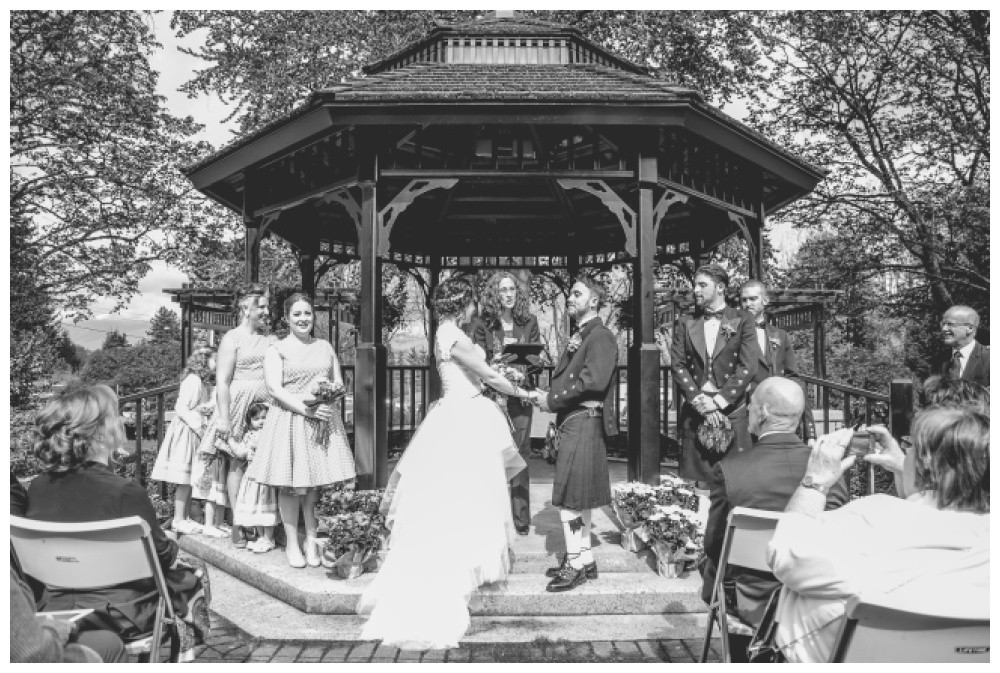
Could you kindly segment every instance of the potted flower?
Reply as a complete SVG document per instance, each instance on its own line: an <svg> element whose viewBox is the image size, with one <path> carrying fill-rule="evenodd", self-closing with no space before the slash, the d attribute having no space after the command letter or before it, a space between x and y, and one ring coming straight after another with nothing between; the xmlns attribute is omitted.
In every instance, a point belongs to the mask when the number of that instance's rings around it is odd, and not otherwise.
<svg viewBox="0 0 1000 673"><path fill-rule="evenodd" d="M640 482L630 482L625 484L618 484L614 486L612 496L612 508L624 528L621 538L621 544L627 550L635 552L641 551L646 545L645 535L642 529L642 525L657 506L657 488Z"/></svg>
<svg viewBox="0 0 1000 673"><path fill-rule="evenodd" d="M684 570L686 565L695 561L699 556L703 548L704 532L695 512L677 505L658 505L655 512L651 514L644 525L649 544L657 557L657 572L665 577L676 577Z"/></svg>
<svg viewBox="0 0 1000 673"><path fill-rule="evenodd" d="M321 557L324 567L333 569L336 575L343 579L353 579L368 571L376 571L378 564L378 553L382 548L388 533L384 517L379 510L383 494L381 490L335 490L324 493L317 508L322 527L328 535Z"/></svg>

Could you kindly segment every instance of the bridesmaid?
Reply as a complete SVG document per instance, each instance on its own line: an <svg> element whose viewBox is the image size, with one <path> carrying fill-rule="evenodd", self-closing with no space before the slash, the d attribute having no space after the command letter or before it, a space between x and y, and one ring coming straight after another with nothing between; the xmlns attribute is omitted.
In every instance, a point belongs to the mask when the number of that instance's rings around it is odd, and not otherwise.
<svg viewBox="0 0 1000 673"><path fill-rule="evenodd" d="M489 279L484 292L482 307L482 316L471 329L473 341L484 350L488 362L502 352L504 345L512 343L536 343L540 341L538 321L529 311L529 295L527 289L509 271L499 271ZM533 406L513 397L507 397L507 411L514 429L512 435L525 464L529 463L531 438L530 434ZM515 528L520 535L527 535L531 519L529 495L529 472L527 466L511 480L511 503Z"/></svg>
<svg viewBox="0 0 1000 673"><path fill-rule="evenodd" d="M248 408L255 402L267 402L269 397L264 380L264 354L275 338L268 334L267 290L263 285L251 282L236 292L235 301L239 324L224 335L219 345L216 374L216 408L202 435L199 452L212 462L201 461L202 475L197 481L193 497L205 499L205 525L203 533L212 537L225 537L226 533L220 528L225 508L231 506L235 501L243 475L240 469L230 470L230 451L227 440L241 441L247 429L245 419ZM240 527L234 525L231 532L232 542L239 547L245 547L246 543Z"/></svg>
<svg viewBox="0 0 1000 673"><path fill-rule="evenodd" d="M315 507L319 487L353 480L356 474L353 457L341 416L333 404L319 403L312 392L317 382L326 378L336 390L343 387L339 361L330 342L312 337L314 320L312 300L304 293L295 293L284 302L284 313L290 329L288 336L267 349L264 361L264 378L274 401L260 432L257 454L245 475L258 483L278 487L278 507L286 538L286 554L291 567L320 566L320 556L317 548ZM298 544L298 522L301 509L305 530L305 559Z"/></svg>

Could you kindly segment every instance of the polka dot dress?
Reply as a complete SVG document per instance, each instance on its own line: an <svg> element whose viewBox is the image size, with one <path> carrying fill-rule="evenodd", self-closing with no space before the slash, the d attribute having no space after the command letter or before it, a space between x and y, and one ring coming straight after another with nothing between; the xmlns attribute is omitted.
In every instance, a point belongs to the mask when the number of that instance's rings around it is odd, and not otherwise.
<svg viewBox="0 0 1000 673"><path fill-rule="evenodd" d="M258 440L257 453L245 476L263 485L301 489L318 487L354 478L356 474L353 457L338 406L330 422L324 422L287 410L276 399L267 416ZM283 388L292 394L307 394L318 380L325 377L334 380L331 371L336 362L333 348L329 342L317 338L308 344L301 343L292 335L272 346L282 358Z"/></svg>

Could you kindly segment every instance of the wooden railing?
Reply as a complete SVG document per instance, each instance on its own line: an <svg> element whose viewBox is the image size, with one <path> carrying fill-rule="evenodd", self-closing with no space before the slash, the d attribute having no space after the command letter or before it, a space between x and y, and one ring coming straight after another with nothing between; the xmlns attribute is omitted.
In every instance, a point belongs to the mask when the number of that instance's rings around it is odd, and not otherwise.
<svg viewBox="0 0 1000 673"><path fill-rule="evenodd" d="M820 414L815 418L818 434L824 434L842 427L849 427L860 421L866 424L885 423L897 439L908 434L913 398L912 384L908 381L894 381L888 395L809 376L803 376L812 408ZM387 368L389 399L389 433L403 439L420 424L429 406L430 367L425 365L392 365ZM145 484L142 447L145 414L155 414L154 432L146 438L156 440L156 448L161 444L165 433L166 399L179 388L175 384L120 397L121 406L134 405L136 479ZM660 402L661 436L677 440L675 396L670 367L660 366ZM627 367L619 365L615 385L615 409L621 431L627 431ZM349 435L354 436L355 418L353 405L354 395L350 393L340 400L340 411ZM860 460L851 479L860 479L864 471L867 493L876 492L876 473L873 465ZM355 367L346 364L341 368L345 386L349 392L355 390ZM539 375L539 387L550 388L553 367L547 366ZM166 498L166 485L161 483L161 494Z"/></svg>

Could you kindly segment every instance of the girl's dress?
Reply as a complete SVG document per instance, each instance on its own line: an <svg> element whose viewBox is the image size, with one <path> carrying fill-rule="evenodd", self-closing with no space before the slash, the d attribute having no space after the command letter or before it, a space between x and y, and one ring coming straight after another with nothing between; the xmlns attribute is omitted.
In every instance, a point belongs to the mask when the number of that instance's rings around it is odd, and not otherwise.
<svg viewBox="0 0 1000 673"><path fill-rule="evenodd" d="M276 399L268 413L261 431L255 459L248 468L246 476L261 484L294 489L300 491L352 479L356 476L354 461L340 413L335 412L329 423L307 417L284 408ZM332 380L331 371L338 364L330 342L318 339L306 344L291 336L273 345L282 360L282 379L285 390L294 394L308 394L319 380L325 378Z"/></svg>
<svg viewBox="0 0 1000 673"><path fill-rule="evenodd" d="M169 425L158 453L151 476L155 480L181 485L191 484L193 466L197 458L197 450L200 440L200 431L192 428L201 428L205 419L197 408L209 400L210 389L196 374L188 374L180 384L175 409L175 416Z"/></svg>
<svg viewBox="0 0 1000 673"><path fill-rule="evenodd" d="M370 615L362 630L362 638L408 649L455 648L470 624L468 605L472 593L479 585L505 579L512 562L509 548L515 534L507 481L525 468L502 410L481 393L481 380L450 357L455 342L470 341L455 324L445 323L437 330L436 353L443 395L429 410L399 462L390 482L396 481L395 493L386 492L390 501L387 522L391 529L386 560L359 601L358 614ZM441 486L442 477L448 479L447 489Z"/></svg>
<svg viewBox="0 0 1000 673"><path fill-rule="evenodd" d="M230 405L229 414L232 439L241 441L246 430L246 411L253 402L269 402L270 397L267 392L263 374L263 359L267 348L276 338L272 335L250 334L238 328L226 334L234 340L235 354L235 367L230 389ZM195 471L201 473L192 493L194 498L207 499L223 507L230 507L226 484L230 459L228 445L217 438L215 433L218 426L218 409L216 408L203 433L198 450L202 457Z"/></svg>
<svg viewBox="0 0 1000 673"><path fill-rule="evenodd" d="M277 502L276 492L274 488L257 482L245 474L241 484L233 510L234 524L242 526L276 526L280 521ZM241 444L246 451L246 460L250 465L255 458L260 432L251 430L246 432Z"/></svg>

